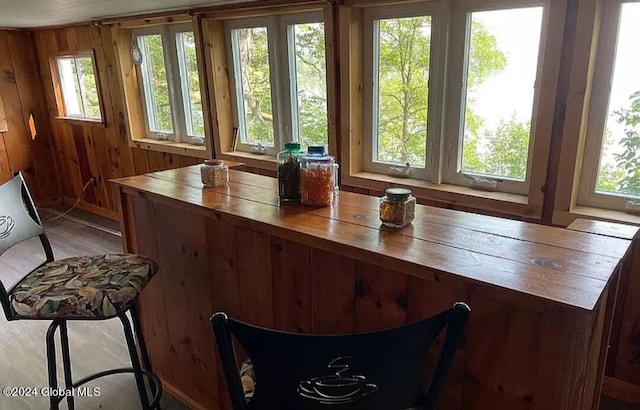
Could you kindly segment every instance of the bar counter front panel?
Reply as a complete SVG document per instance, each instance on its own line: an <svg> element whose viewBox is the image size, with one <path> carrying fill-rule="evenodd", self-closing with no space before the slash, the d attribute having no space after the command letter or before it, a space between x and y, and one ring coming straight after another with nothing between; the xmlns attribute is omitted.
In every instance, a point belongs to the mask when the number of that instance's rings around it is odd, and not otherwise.
<svg viewBox="0 0 640 410"><path fill-rule="evenodd" d="M378 198L341 191L331 208L311 208L293 204L279 206L275 179L231 169L229 186L203 189L197 166L115 180L126 251L144 254L157 260L162 268L142 294L139 301L142 325L154 369L168 390L193 408L231 409L209 322L212 312L223 311L240 320L285 331L326 334L364 332L392 328L416 321L451 307L456 300L468 302L472 311L466 337L460 346L439 407L443 409L516 409L565 410L597 409L619 270L632 242L625 239L419 205L413 225L400 229L382 228L378 218ZM435 360L432 352L426 359L425 370Z"/></svg>

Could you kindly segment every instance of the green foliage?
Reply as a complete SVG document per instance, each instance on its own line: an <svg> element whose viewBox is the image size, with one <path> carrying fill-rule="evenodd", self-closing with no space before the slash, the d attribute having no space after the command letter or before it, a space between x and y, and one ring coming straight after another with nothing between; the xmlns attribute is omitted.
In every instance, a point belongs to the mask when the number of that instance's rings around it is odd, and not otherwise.
<svg viewBox="0 0 640 410"><path fill-rule="evenodd" d="M299 139L303 148L310 145L327 144L328 136L326 69L325 44L324 37L324 23L311 23L309 24L298 24L294 26L295 44L295 59L297 95L293 97L297 99L299 135Z"/></svg>
<svg viewBox="0 0 640 410"><path fill-rule="evenodd" d="M195 43L195 38L193 32L180 33L179 38L182 44L184 50L186 77L188 89L182 91L190 105L191 119L191 124L187 124L188 132L191 136L197 136L204 137L204 122L198 70ZM185 74L182 69L180 74L185 75Z"/></svg>
<svg viewBox="0 0 640 410"><path fill-rule="evenodd" d="M508 121L502 120L496 130L495 135L487 135L490 143L486 159L481 168L483 173L491 175L497 175L511 178L524 179L526 175L526 169L528 154L530 127L529 122L521 122L516 119L515 115Z"/></svg>
<svg viewBox="0 0 640 410"><path fill-rule="evenodd" d="M238 47L240 62L240 78L242 85L246 131L246 143L274 144L274 140L269 58L268 39L267 29L264 27L237 29Z"/></svg>
<svg viewBox="0 0 640 410"><path fill-rule="evenodd" d="M98 118L101 116L100 109L96 78L92 59L88 57L83 57L76 60L79 64L80 80L84 89L84 94L86 106L85 116L92 118Z"/></svg>
<svg viewBox="0 0 640 410"><path fill-rule="evenodd" d="M623 177L620 182L619 192L636 196L640 196L640 157L640 90L630 95L630 104L629 108L624 108L614 112L617 117L617 121L625 126L624 135L620 142L624 149L622 153L615 155L618 167L623 170Z"/></svg>
<svg viewBox="0 0 640 410"><path fill-rule="evenodd" d="M426 157L426 141L428 109L431 17L404 18L380 20L379 71L378 141L378 160L403 163L408 162L415 166L424 166Z"/></svg>
<svg viewBox="0 0 640 410"><path fill-rule="evenodd" d="M173 126L166 71L164 59L164 54L162 38L159 34L141 36L138 40L143 42L142 46L145 51L143 58L143 69L147 74L152 102L152 107L147 107L147 109L153 109L155 124L149 124L152 131L173 132Z"/></svg>
<svg viewBox="0 0 640 410"><path fill-rule="evenodd" d="M469 58L467 77L467 86L468 90L472 90L484 80L488 76L503 70L507 63L506 56L499 50L496 39L479 21L473 21L471 28Z"/></svg>

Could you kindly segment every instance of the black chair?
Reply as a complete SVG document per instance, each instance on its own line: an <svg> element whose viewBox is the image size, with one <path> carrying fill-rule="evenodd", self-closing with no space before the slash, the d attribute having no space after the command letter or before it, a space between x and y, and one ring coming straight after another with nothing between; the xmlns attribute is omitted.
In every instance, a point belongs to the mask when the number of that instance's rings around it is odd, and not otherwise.
<svg viewBox="0 0 640 410"><path fill-rule="evenodd" d="M224 313L215 313L211 319L220 356L234 410L257 409L325 409L329 406L338 409L400 410L409 408L434 409L465 328L470 310L467 304L458 302L450 309L425 320L399 328L366 334L338 335L304 335L270 330L231 319ZM252 398L246 401L232 341L233 335L248 355L254 367L256 387ZM424 354L446 326L446 337L428 388L424 389L421 382Z"/></svg>
<svg viewBox="0 0 640 410"><path fill-rule="evenodd" d="M135 305L136 297L158 269L157 263L141 255L117 254L78 257L54 261L53 252L32 199L21 174L17 173L11 180L0 186L0 256L19 242L38 236L43 247L46 261L7 290L0 280L0 300L7 320L51 320L46 336L46 349L50 389L58 389L55 343L54 336L59 328L60 334L65 384L65 389L75 388L101 377L121 373L133 373L143 409L159 408L162 386L159 379L152 373L150 361L142 335ZM74 383L72 379L67 322L71 320L104 320L117 317L121 320L131 361L132 367L104 371L84 378ZM52 395L50 399L50 409L58 409L63 398ZM74 409L73 396L67 396L68 409ZM145 376L149 381L152 398L148 396L145 384ZM143 368L140 363L136 349L136 340L142 357ZM127 315L130 311L135 333L135 338Z"/></svg>

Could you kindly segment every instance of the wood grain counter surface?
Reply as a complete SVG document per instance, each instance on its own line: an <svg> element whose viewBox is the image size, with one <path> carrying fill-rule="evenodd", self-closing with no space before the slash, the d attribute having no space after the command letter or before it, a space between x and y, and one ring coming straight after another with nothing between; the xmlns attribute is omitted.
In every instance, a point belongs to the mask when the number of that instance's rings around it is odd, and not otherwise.
<svg viewBox="0 0 640 410"><path fill-rule="evenodd" d="M320 208L306 207L296 204L279 205L276 179L230 169L230 182L226 187L202 188L198 166L182 168L114 180L123 192L171 202L175 205L304 244L404 272L410 275L445 282L462 278L473 283L483 284L504 297L521 298L521 303L532 304L549 301L590 312L594 309L632 241L621 237L607 236L427 206L417 205L415 221L405 228L395 229L382 226L378 217L378 198L341 191L332 207Z"/></svg>

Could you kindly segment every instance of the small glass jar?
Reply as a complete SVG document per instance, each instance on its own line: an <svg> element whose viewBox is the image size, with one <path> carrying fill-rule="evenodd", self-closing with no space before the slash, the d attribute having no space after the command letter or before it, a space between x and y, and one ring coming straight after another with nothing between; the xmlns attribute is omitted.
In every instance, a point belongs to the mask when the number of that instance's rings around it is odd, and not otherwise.
<svg viewBox="0 0 640 410"><path fill-rule="evenodd" d="M201 174L201 181L205 187L213 187L225 185L229 182L229 169L227 165L221 160L207 160L200 166Z"/></svg>
<svg viewBox="0 0 640 410"><path fill-rule="evenodd" d="M324 147L309 147L308 155L301 157L300 185L301 191L301 202L303 205L318 206L330 206L333 200L335 189L335 182L334 177L335 173L334 158L324 154Z"/></svg>
<svg viewBox="0 0 640 410"><path fill-rule="evenodd" d="M300 144L296 142L286 142L285 149L277 154L277 173L279 198L281 202L300 201L301 196L300 189L300 158L303 154L300 150Z"/></svg>
<svg viewBox="0 0 640 410"><path fill-rule="evenodd" d="M385 196L380 199L380 207L379 216L383 225L396 228L400 228L406 226L412 222L415 216L416 197L412 196L410 189L400 188L388 188L385 192Z"/></svg>

